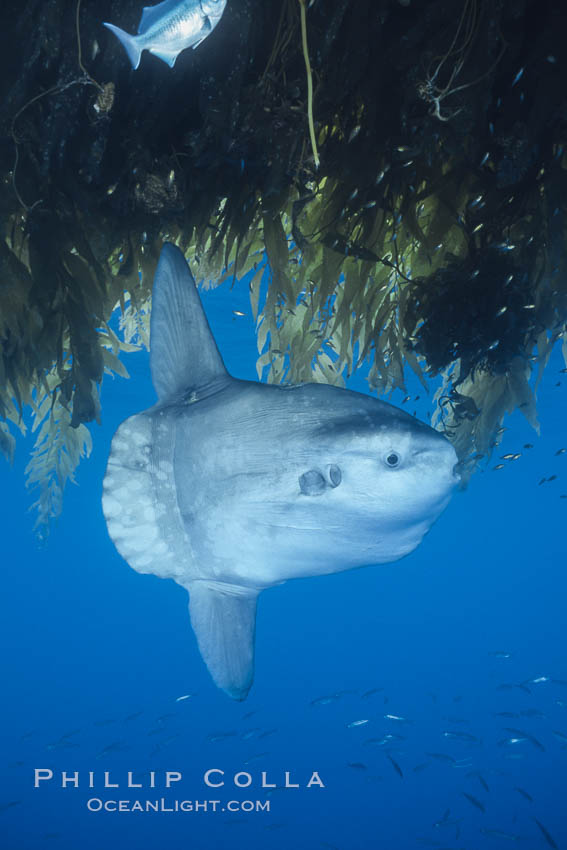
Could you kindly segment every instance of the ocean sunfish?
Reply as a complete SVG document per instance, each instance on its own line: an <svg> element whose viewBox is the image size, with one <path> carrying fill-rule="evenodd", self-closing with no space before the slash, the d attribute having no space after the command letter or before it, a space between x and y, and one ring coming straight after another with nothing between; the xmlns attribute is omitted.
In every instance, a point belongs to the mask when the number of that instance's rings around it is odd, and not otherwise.
<svg viewBox="0 0 567 850"><path fill-rule="evenodd" d="M195 48L211 33L221 19L227 0L165 0L157 5L143 8L137 36L131 35L115 25L105 22L104 26L114 33L124 47L134 69L138 68L143 50L147 50L173 68L180 52L190 47Z"/></svg>
<svg viewBox="0 0 567 850"><path fill-rule="evenodd" d="M395 561L413 551L449 501L458 479L455 450L444 436L394 406L367 395L319 383L280 386L235 379L227 372L207 321L193 278L181 250L171 244L163 246L153 286L150 365L158 403L122 422L114 436L104 481L103 508L110 536L122 557L137 571L175 580L188 590L190 618L202 656L216 684L235 699L245 699L253 680L256 607L259 591L290 579L329 574L357 567Z"/></svg>

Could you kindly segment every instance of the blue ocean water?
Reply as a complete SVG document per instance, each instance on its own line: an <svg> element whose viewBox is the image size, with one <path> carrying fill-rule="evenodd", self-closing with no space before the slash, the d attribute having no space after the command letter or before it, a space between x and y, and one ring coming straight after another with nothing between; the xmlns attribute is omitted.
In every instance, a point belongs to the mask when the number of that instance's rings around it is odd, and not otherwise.
<svg viewBox="0 0 567 850"><path fill-rule="evenodd" d="M516 840L524 848L567 847L567 659L566 577L567 461L566 396L565 364L556 350L537 394L542 436L538 438L519 414L507 418L504 439L491 461L453 501L414 553L397 563L289 583L262 593L258 610L255 684L245 703L234 703L211 683L190 628L186 592L171 581L137 574L120 558L108 536L101 508L101 483L113 433L123 418L154 403L147 353L127 355L130 381L105 379L102 394L103 424L93 428L94 450L66 491L64 511L44 548L37 547L24 479L27 441L22 441L14 468L2 465L3 572L2 659L2 788L0 796L0 833L6 850L29 850L46 847L91 850L126 846L138 849L335 848L339 850L507 847ZM208 318L230 373L255 380L256 345L246 286L225 286L202 295ZM107 811L138 800L156 802L164 811ZM430 403L410 381L411 393L423 397L406 405L423 418ZM208 769L224 771L224 787L207 787L202 777ZM515 452L523 456L495 472L500 455ZM62 773L79 778L79 787L62 787ZM364 377L355 374L348 387L366 391ZM172 811L175 801L191 801L194 811ZM35 769L53 774L34 787ZM166 789L165 771L183 775ZM325 785L305 787L314 771ZM143 788L127 788L128 771ZM233 776L241 778L250 787L235 787Z"/></svg>

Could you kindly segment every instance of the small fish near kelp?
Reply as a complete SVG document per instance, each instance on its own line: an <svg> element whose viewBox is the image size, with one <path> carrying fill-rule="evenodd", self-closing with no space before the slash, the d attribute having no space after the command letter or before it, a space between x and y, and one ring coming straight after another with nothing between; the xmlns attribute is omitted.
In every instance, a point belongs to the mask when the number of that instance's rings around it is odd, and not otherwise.
<svg viewBox="0 0 567 850"><path fill-rule="evenodd" d="M125 49L134 69L139 67L142 52L146 50L159 58L173 68L179 53L190 47L196 48L213 30L220 21L226 5L226 0L165 0L159 4L143 8L137 35L132 35L112 24L106 22L102 24L115 34Z"/></svg>

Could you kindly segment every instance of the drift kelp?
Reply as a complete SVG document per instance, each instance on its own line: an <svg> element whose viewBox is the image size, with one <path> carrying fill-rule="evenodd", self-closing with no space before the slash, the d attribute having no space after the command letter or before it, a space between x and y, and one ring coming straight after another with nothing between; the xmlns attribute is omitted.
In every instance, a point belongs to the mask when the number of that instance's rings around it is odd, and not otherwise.
<svg viewBox="0 0 567 850"><path fill-rule="evenodd" d="M10 452L21 405L55 396L74 428L97 417L97 388L104 369L121 370L117 358L124 342L110 337L105 325L117 304L127 311L128 328L146 333L149 288L163 238L177 243L191 260L197 279L237 279L249 272L252 308L258 319L259 371L268 366L269 381L310 379L339 385L364 357L370 357L369 387L380 392L404 387L404 367L410 366L426 387L434 374L446 376L437 411L464 461L488 454L505 412L518 406L536 422L529 380L535 356L542 369L565 323L566 73L562 59L560 12L553 4L440 1L406 6L387 0L315 2L306 13L306 64L299 0L233 0L200 50L181 53L174 68L147 61L133 75L102 22L113 16L110 1L87 7L60 1L38 16L35 0L17 11L8 2L2 13L27 28L27 54L14 50L2 81L3 124L2 277L0 296L3 425L1 443ZM139 3L125 3L120 24L133 32L139 20ZM41 377L55 369L56 384L47 390ZM260 289L267 258L269 281L265 299ZM312 116L319 167L308 131ZM314 87L308 105L309 74Z"/></svg>

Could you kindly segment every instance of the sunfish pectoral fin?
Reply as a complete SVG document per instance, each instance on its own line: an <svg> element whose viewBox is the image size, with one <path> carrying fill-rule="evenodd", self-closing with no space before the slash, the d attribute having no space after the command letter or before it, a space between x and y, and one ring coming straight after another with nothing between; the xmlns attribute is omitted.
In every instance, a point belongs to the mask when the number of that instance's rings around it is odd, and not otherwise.
<svg viewBox="0 0 567 850"><path fill-rule="evenodd" d="M226 382L229 378L206 318L193 277L183 254L175 245L166 242L162 249L154 280L150 329L150 364L153 383L160 402L172 399L182 393L194 391Z"/></svg>
<svg viewBox="0 0 567 850"><path fill-rule="evenodd" d="M104 22L103 25L112 32L114 33L124 47L131 62L133 69L137 69L140 63L140 61L142 50L137 40L137 36L133 36L112 24Z"/></svg>
<svg viewBox="0 0 567 850"><path fill-rule="evenodd" d="M189 607L192 626L196 636L202 657L216 685L225 691L235 700L245 700L252 684L254 672L254 646L256 613L258 590L202 580L198 580L187 584L190 596Z"/></svg>

